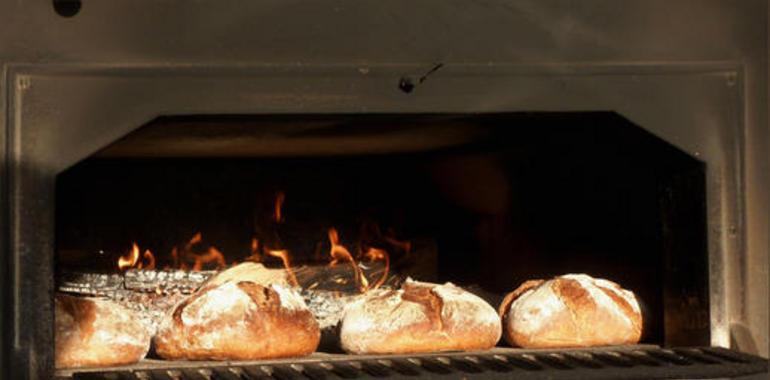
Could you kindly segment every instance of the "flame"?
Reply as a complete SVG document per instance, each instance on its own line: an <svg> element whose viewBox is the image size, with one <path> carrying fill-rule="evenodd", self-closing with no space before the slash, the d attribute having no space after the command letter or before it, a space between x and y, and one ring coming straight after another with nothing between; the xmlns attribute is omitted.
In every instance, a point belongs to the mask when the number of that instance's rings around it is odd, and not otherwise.
<svg viewBox="0 0 770 380"><path fill-rule="evenodd" d="M386 282L390 269L390 259L387 250L371 247L367 248L368 244L359 245L356 250L357 256L353 256L348 248L341 244L338 231L331 227L328 231L328 237L331 247L329 252L330 258L329 267L345 262L351 266L356 286L361 293L380 287ZM213 246L206 247L201 245L203 241L201 232L196 232L186 243L172 248L171 255L174 269L198 271L215 265L217 269L223 269L228 265L223 253ZM267 255L281 259L288 276L288 279L293 286L300 286L291 263L292 259L287 249L283 249L276 233L273 239L268 239L269 244L261 243L256 237L252 238L250 246L250 255L244 260L248 261L261 262ZM135 241L129 251L118 259L118 266L120 270L135 268L140 269L156 269L156 256L147 248L141 256L139 246ZM404 251L408 253L412 250L411 242L396 240L391 232L388 236L382 236L378 224L372 223L361 230L372 234L373 241L384 243L388 250ZM372 284L363 269L370 270L356 260L371 262L384 262L384 268L379 278ZM282 208L286 199L285 193L281 191L276 193L272 218L275 223L282 223L284 219ZM332 281L348 284L350 277L345 275L340 275ZM320 241L316 248L316 258L321 259L324 244Z"/></svg>
<svg viewBox="0 0 770 380"><path fill-rule="evenodd" d="M282 192L278 192L276 196L276 198L274 206L274 213L273 218L275 222L279 223L283 222L282 207L285 200L285 194Z"/></svg>
<svg viewBox="0 0 770 380"><path fill-rule="evenodd" d="M295 275L291 267L290 258L288 251L284 249L285 250L268 250L267 252L270 256L277 257L281 259L286 270L288 274L291 285L292 285L298 288L299 284Z"/></svg>
<svg viewBox="0 0 770 380"><path fill-rule="evenodd" d="M196 232L190 240L186 245L185 247L185 251L190 251L193 245L200 243L202 240L202 235L200 232Z"/></svg>
<svg viewBox="0 0 770 380"><path fill-rule="evenodd" d="M210 247L205 253L201 254L193 254L194 260L193 271L200 271L203 269L203 265L215 262L217 266L216 269L222 269L226 267L226 262L223 254L219 250L214 247Z"/></svg>
<svg viewBox="0 0 770 380"><path fill-rule="evenodd" d="M355 261L348 249L341 245L338 233L335 228L329 228L328 235L331 246L330 255L332 259L329 264L329 266L335 266L341 261L345 261L349 262L354 272L354 278L358 287L361 292L366 292L369 288L369 283L362 271Z"/></svg>
<svg viewBox="0 0 770 380"><path fill-rule="evenodd" d="M383 273L379 279L375 282L371 289L376 289L382 285L386 281L388 274L390 265L390 261L389 256L386 251L374 247L368 249L364 256L372 262L380 260L384 261L385 265Z"/></svg>
<svg viewBox="0 0 770 380"><path fill-rule="evenodd" d="M155 269L156 261L155 257L149 249L146 249L143 255L143 259L147 260L148 261L147 265L140 261L138 268L141 269Z"/></svg>
<svg viewBox="0 0 770 380"><path fill-rule="evenodd" d="M187 266L185 262L184 261L180 259L179 251L177 247L173 247L171 253L171 254L173 261L173 269L187 270Z"/></svg>
<svg viewBox="0 0 770 380"><path fill-rule="evenodd" d="M144 254L140 255L141 250L136 242L133 242L131 248L128 253L118 258L118 268L122 271L133 268L138 269L155 269L156 259L149 249L145 250ZM143 257L143 261L139 259Z"/></svg>
<svg viewBox="0 0 770 380"><path fill-rule="evenodd" d="M134 242L128 254L124 256L120 256L118 260L118 266L121 271L131 268L135 266L139 260L140 254L140 250L137 244Z"/></svg>
<svg viewBox="0 0 770 380"><path fill-rule="evenodd" d="M251 247L251 255L246 258L245 261L251 261L256 262L258 263L262 261L262 257L259 250L259 243L258 239L254 238L252 238L251 244L250 249Z"/></svg>
<svg viewBox="0 0 770 380"><path fill-rule="evenodd" d="M199 271L203 269L204 265L212 263L216 263L216 269L222 269L227 266L224 254L215 247L211 246L204 253L197 253L192 251L192 247L202 241L202 234L198 231L180 250L177 246L172 248L171 255L173 262L173 269ZM154 258L148 265L154 266ZM190 263L193 265L190 270ZM169 267L165 267L167 270Z"/></svg>

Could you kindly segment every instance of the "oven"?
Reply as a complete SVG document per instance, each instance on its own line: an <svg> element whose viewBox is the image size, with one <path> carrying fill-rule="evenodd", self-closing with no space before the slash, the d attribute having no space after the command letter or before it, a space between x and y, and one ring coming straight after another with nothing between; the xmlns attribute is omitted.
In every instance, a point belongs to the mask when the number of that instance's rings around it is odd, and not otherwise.
<svg viewBox="0 0 770 380"><path fill-rule="evenodd" d="M353 378L410 376L484 378L731 378L768 376L768 225L767 2L601 2L532 1L418 2L325 1L316 3L184 2L58 0L33 4L5 2L0 60L2 64L0 230L3 243L3 371L7 378ZM307 357L264 361L167 361L152 353L135 365L100 368L54 369L54 293L110 298L142 308L155 301L177 302L222 268L249 260L290 271L311 305L319 294L356 294L398 284L407 278L459 284L497 307L503 296L526 280L579 272L616 281L637 295L645 322L639 345L527 351L500 343L491 351L437 352L408 355L349 355L340 351L329 325L317 352ZM352 265L330 265L335 247L345 247ZM385 257L363 258L372 247L387 253Z"/></svg>

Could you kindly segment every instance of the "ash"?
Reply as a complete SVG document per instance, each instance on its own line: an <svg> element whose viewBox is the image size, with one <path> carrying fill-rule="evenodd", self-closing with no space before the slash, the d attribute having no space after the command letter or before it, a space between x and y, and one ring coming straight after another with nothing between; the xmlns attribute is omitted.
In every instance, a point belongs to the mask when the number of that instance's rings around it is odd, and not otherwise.
<svg viewBox="0 0 770 380"><path fill-rule="evenodd" d="M342 318L343 312L346 304L356 298L358 294L341 294L338 292L330 291L302 289L300 292L310 310L315 317L319 325L322 330L333 328L337 325Z"/></svg>
<svg viewBox="0 0 770 380"><path fill-rule="evenodd" d="M196 290L217 271L207 271L191 272L180 270L135 270L131 269L123 274L76 273L65 273L60 276L58 288L59 291L71 294L109 299L129 309L139 312L143 323L154 330L169 311Z"/></svg>
<svg viewBox="0 0 770 380"><path fill-rule="evenodd" d="M63 273L58 280L58 290L70 294L110 299L129 309L139 312L145 324L154 330L168 313L179 303L185 299L217 272L213 271L192 272L180 270L136 270L132 269L120 274L76 273ZM346 291L297 288L311 312L315 317L322 331L328 332L334 330L342 318L346 304L360 296L355 290Z"/></svg>

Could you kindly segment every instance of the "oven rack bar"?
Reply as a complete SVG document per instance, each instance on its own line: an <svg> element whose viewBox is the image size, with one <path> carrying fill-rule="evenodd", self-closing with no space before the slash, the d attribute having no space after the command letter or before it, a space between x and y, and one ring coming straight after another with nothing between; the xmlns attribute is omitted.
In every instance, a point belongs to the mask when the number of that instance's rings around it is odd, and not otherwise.
<svg viewBox="0 0 770 380"><path fill-rule="evenodd" d="M583 349L555 350L524 350L499 348L483 352L453 352L407 355L354 356L344 355L313 356L280 361L248 362L165 362L158 366L159 361L144 362L134 366L111 369L96 369L57 374L57 378L82 379L128 380L310 380L333 379L459 378L498 379L658 379L681 378L731 378L766 373L768 369L768 361L762 358L722 348L710 347L662 348L651 346L629 346Z"/></svg>

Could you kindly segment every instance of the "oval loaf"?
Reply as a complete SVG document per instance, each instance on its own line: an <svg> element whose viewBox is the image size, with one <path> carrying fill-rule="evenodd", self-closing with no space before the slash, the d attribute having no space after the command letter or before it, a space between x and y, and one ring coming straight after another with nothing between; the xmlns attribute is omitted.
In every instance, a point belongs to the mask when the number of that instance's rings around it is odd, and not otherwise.
<svg viewBox="0 0 770 380"><path fill-rule="evenodd" d="M495 345L501 336L501 327L499 319L493 307L480 298L450 283L442 285L407 280L399 290L378 290L372 291L347 305L344 312L340 330L340 341L345 352L358 354L408 353L451 350L476 350L489 349Z"/></svg>
<svg viewBox="0 0 770 380"><path fill-rule="evenodd" d="M633 293L608 280L596 279L584 274L569 274L545 281L541 280L527 281L514 291L506 296L501 305L499 311L503 322L505 338L513 346L528 348L551 348L630 344L638 343L642 330L642 317L639 305Z"/></svg>

